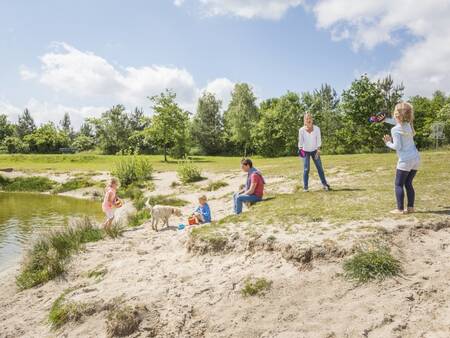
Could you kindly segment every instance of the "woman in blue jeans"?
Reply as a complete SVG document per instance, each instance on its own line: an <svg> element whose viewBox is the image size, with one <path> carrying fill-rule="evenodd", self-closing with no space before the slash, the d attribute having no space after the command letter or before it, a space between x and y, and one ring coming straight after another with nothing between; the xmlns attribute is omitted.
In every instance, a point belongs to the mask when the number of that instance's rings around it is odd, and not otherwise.
<svg viewBox="0 0 450 338"><path fill-rule="evenodd" d="M326 180L320 157L321 135L320 128L313 124L313 119L310 113L306 112L304 116L304 126L299 129L299 140L298 145L300 153L303 155L304 167L303 175L304 191L308 193L308 186L310 166L310 161L312 159L316 167L322 184L325 191L330 190L330 187Z"/></svg>

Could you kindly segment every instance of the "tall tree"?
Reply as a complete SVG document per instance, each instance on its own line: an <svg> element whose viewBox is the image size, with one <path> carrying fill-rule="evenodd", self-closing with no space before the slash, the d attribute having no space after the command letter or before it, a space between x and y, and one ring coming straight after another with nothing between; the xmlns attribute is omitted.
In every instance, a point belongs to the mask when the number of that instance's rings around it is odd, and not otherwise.
<svg viewBox="0 0 450 338"><path fill-rule="evenodd" d="M215 155L221 152L223 145L223 118L220 111L221 109L222 102L216 98L214 94L208 92L204 92L198 101L197 107L197 111L194 117L192 125L192 136L203 152L208 155Z"/></svg>
<svg viewBox="0 0 450 338"><path fill-rule="evenodd" d="M28 109L26 107L25 109L21 115L19 115L18 120L17 127L17 132L19 137L22 138L26 135L33 133L36 130L36 126L34 120L31 115Z"/></svg>
<svg viewBox="0 0 450 338"><path fill-rule="evenodd" d="M95 126L96 134L100 147L105 154L110 154L123 153L128 150L128 140L131 134L130 124L128 115L126 114L124 106L120 105L116 105L109 110L102 114L101 118L94 118L90 119L91 123Z"/></svg>
<svg viewBox="0 0 450 338"><path fill-rule="evenodd" d="M72 128L70 116L68 112L65 112L63 116L63 118L59 123L61 130L67 134L70 138L73 138L74 136L73 128Z"/></svg>
<svg viewBox="0 0 450 338"><path fill-rule="evenodd" d="M175 101L176 95L173 91L166 89L166 91L150 98L153 104L154 115L149 130L151 137L156 144L163 150L164 156L164 161L167 161L167 157L169 150L174 156L179 157L185 155L188 149L188 130L189 114L181 109Z"/></svg>
<svg viewBox="0 0 450 338"><path fill-rule="evenodd" d="M258 109L256 105L256 98L252 91L252 89L247 83L239 83L235 85L228 108L224 114L224 121L228 138L244 151L244 158L247 154L247 150L252 147L251 133L259 119Z"/></svg>
<svg viewBox="0 0 450 338"><path fill-rule="evenodd" d="M394 109L396 104L399 103L403 96L404 88L403 84L397 85L394 84L394 81L390 75L384 78L377 81L377 85L380 90L383 97L383 105L382 110L387 113L392 113Z"/></svg>
<svg viewBox="0 0 450 338"><path fill-rule="evenodd" d="M95 135L94 131L94 127L91 122L92 121L86 120L81 124L80 129L80 134L87 137L92 137L92 139Z"/></svg>
<svg viewBox="0 0 450 338"><path fill-rule="evenodd" d="M14 126L12 123L10 123L7 116L3 114L0 114L0 144L8 137L9 137L13 136L15 131Z"/></svg>
<svg viewBox="0 0 450 338"><path fill-rule="evenodd" d="M131 127L133 131L141 131L150 126L150 119L144 115L144 112L142 108L138 108L136 107L130 114L130 127Z"/></svg>
<svg viewBox="0 0 450 338"><path fill-rule="evenodd" d="M339 132L344 148L344 152L370 152L379 149L383 149L382 135L387 132L387 128L382 124L369 124L367 121L369 117L383 108L384 102L383 94L377 84L369 79L367 75L363 75L358 79L354 80L348 90L344 90L341 100L341 108L343 111L343 126Z"/></svg>

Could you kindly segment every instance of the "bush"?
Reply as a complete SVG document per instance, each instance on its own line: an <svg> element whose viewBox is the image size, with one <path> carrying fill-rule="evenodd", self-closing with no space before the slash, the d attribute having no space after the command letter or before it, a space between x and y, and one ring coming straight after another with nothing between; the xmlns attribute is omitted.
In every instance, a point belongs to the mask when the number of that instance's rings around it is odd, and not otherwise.
<svg viewBox="0 0 450 338"><path fill-rule="evenodd" d="M7 137L3 142L4 147L6 147L8 153L12 154L15 153L28 153L30 149L29 150L29 145L21 140L20 138L11 136L12 137Z"/></svg>
<svg viewBox="0 0 450 338"><path fill-rule="evenodd" d="M60 185L56 188L54 190L55 193L60 193L74 190L93 186L95 184L94 183L90 181L83 178L74 178Z"/></svg>
<svg viewBox="0 0 450 338"><path fill-rule="evenodd" d="M40 192L47 191L53 188L55 182L51 180L46 177L35 176L29 177L18 177L11 179L5 177L0 175L0 189L7 191L17 191Z"/></svg>
<svg viewBox="0 0 450 338"><path fill-rule="evenodd" d="M186 160L179 163L179 168L178 166L177 173L178 177L183 184L185 184L199 181L204 179L201 174L201 170L190 161Z"/></svg>
<svg viewBox="0 0 450 338"><path fill-rule="evenodd" d="M264 278L260 278L253 280L249 278L245 281L243 289L241 290L241 294L245 297L250 296L261 295L271 288L272 282Z"/></svg>
<svg viewBox="0 0 450 338"><path fill-rule="evenodd" d="M144 158L134 157L125 157L118 161L115 169L113 174L118 177L122 185L126 187L134 183L139 183L152 178L153 168L149 160Z"/></svg>
<svg viewBox="0 0 450 338"><path fill-rule="evenodd" d="M65 270L67 264L72 254L80 250L83 243L94 242L103 238L103 232L93 224L89 218L85 218L78 221L76 225L47 233L41 236L27 253L24 260L20 274L16 277L16 283L20 289L26 289L46 282L62 274Z"/></svg>
<svg viewBox="0 0 450 338"><path fill-rule="evenodd" d="M95 148L95 140L91 137L84 135L78 135L74 140L70 146L78 152L79 152L91 150Z"/></svg>
<svg viewBox="0 0 450 338"><path fill-rule="evenodd" d="M229 186L228 185L228 183L224 181L213 181L209 183L206 188L207 191L215 191L223 187Z"/></svg>
<svg viewBox="0 0 450 338"><path fill-rule="evenodd" d="M354 280L360 283L365 283L369 281L377 279L380 280L398 275L401 271L401 262L391 255L388 248L384 247L366 250L366 251L361 249L352 257L344 262L343 267L346 277L352 280Z"/></svg>
<svg viewBox="0 0 450 338"><path fill-rule="evenodd" d="M133 227L139 226L140 225L147 221L151 218L151 212L147 209L143 209L133 214L128 217L128 226Z"/></svg>

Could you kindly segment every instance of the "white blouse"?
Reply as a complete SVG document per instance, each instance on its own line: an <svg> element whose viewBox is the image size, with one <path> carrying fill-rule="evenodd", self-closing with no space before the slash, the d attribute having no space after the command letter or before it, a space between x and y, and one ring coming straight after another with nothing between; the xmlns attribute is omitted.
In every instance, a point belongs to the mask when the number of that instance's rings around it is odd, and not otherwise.
<svg viewBox="0 0 450 338"><path fill-rule="evenodd" d="M304 151L311 152L317 150L321 145L321 135L320 128L315 125L313 125L313 131L310 133L306 131L306 127L304 126L299 129L299 137L298 146L299 148L303 148Z"/></svg>

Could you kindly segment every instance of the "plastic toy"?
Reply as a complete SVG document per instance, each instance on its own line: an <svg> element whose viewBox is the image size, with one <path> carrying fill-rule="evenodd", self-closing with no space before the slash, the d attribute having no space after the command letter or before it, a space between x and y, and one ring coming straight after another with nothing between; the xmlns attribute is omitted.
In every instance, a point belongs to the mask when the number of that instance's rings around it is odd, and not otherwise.
<svg viewBox="0 0 450 338"><path fill-rule="evenodd" d="M178 226L178 230L183 230L185 227L185 225L183 224L179 224Z"/></svg>
<svg viewBox="0 0 450 338"><path fill-rule="evenodd" d="M368 118L368 121L371 123L379 123L384 121L386 117L386 114L383 112L379 112L375 114Z"/></svg>
<svg viewBox="0 0 450 338"><path fill-rule="evenodd" d="M188 218L188 224L191 225L195 225L199 224L197 217L193 216L192 216Z"/></svg>
<svg viewBox="0 0 450 338"><path fill-rule="evenodd" d="M114 202L115 209L116 208L121 208L123 205L123 201L121 200L122 199L116 198Z"/></svg>

